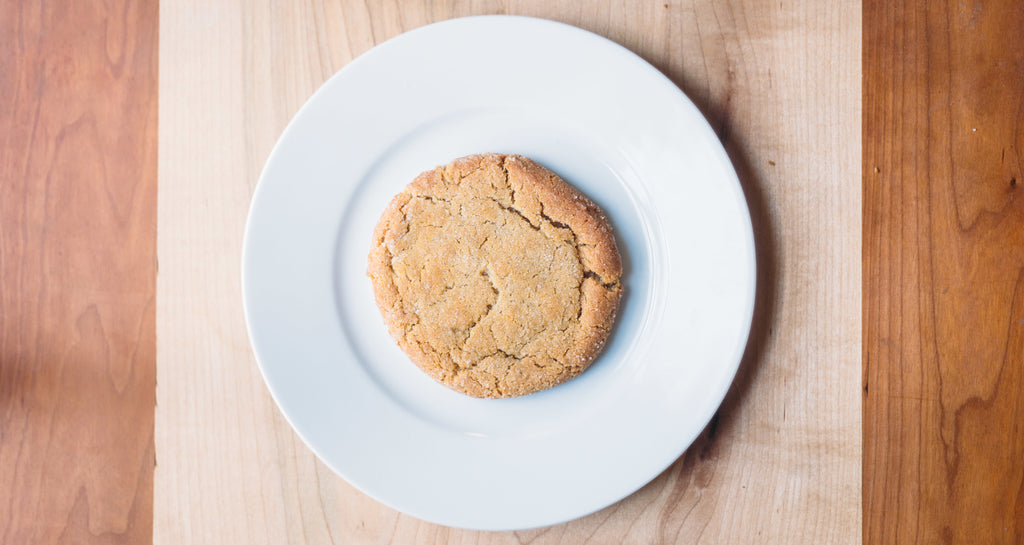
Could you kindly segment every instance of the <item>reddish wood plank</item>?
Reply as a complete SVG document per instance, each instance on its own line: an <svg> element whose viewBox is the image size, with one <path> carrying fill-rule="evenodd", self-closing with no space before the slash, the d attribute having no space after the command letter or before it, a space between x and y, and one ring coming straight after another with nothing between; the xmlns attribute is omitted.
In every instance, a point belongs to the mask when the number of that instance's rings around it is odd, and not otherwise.
<svg viewBox="0 0 1024 545"><path fill-rule="evenodd" d="M151 543L155 362L157 5L153 3L65 2L0 2L0 242L0 544Z"/></svg>
<svg viewBox="0 0 1024 545"><path fill-rule="evenodd" d="M896 5L880 0L864 2L864 345L864 543L1024 544L1024 167L1024 4L1018 0L909 2Z"/></svg>

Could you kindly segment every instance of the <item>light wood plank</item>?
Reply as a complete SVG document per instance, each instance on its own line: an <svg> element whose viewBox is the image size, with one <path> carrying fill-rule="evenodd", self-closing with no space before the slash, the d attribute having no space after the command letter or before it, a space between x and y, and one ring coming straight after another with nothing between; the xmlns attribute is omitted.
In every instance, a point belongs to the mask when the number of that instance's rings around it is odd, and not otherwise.
<svg viewBox="0 0 1024 545"><path fill-rule="evenodd" d="M861 527L861 330L860 3L803 1L782 4L749 0L677 2L390 2L214 3L167 0L161 6L159 217L157 466L154 521L155 543L555 543L559 542L692 543L860 543ZM663 475L623 502L581 520L546 529L509 533L466 532L426 524L378 505L332 474L294 436L267 394L249 350L242 315L239 282L240 243L250 195L267 153L290 117L319 84L356 55L405 30L454 16L506 12L551 18L586 28L626 45L660 67L696 101L724 140L747 190L757 233L761 284L753 334L741 372L720 413L695 445Z"/></svg>

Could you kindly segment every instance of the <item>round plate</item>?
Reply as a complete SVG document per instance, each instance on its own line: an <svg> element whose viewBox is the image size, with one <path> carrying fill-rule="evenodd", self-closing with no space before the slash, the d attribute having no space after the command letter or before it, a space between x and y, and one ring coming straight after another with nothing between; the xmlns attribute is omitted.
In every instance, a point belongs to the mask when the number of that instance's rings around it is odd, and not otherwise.
<svg viewBox="0 0 1024 545"><path fill-rule="evenodd" d="M426 521L464 528L500 530L545 526L583 516L629 495L668 467L692 442L712 416L731 383L746 342L754 300L755 264L751 225L742 190L725 152L696 107L664 76L633 53L601 37L567 25L532 18L488 16L452 20L420 28L382 44L355 60L324 84L294 118L271 153L253 198L244 241L243 289L249 333L261 371L276 402L301 438L334 471L378 501ZM516 153L531 157L591 197L610 217L624 261L624 296L608 346L588 371L564 385L528 397L500 400L476 400L448 390L421 373L388 336L365 273L373 228L388 201L419 173L461 156L482 152Z"/></svg>

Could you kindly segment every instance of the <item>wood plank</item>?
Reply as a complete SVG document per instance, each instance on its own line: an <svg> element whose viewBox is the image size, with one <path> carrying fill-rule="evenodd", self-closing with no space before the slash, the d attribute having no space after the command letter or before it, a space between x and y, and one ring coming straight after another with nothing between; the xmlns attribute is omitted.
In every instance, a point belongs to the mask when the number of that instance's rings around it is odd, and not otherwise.
<svg viewBox="0 0 1024 545"><path fill-rule="evenodd" d="M160 462L155 475L154 536L155 543L416 543L439 542L492 543L620 542L627 543L860 543L861 532L861 336L860 3L803 1L779 4L752 0L664 2L401 2L209 3L196 0L171 0L161 3L159 218L157 449ZM506 12L545 17L580 26L620 42L659 66L697 102L727 145L746 188L757 231L761 283L755 327L741 373L717 418L693 447L665 473L633 496L592 516L552 528L512 533L468 532L426 524L377 504L332 474L296 438L266 392L247 344L239 286L239 253L249 199L263 163L287 121L318 85L358 54L403 31L454 16Z"/></svg>
<svg viewBox="0 0 1024 545"><path fill-rule="evenodd" d="M866 543L1024 543L1024 212L1022 156L1024 148L1024 4L1014 0L963 3L914 1L899 4L870 0L864 3L864 412L864 534Z"/></svg>
<svg viewBox="0 0 1024 545"><path fill-rule="evenodd" d="M155 365L157 8L154 3L108 2L0 2L0 120L0 543L23 544L147 543L151 541Z"/></svg>

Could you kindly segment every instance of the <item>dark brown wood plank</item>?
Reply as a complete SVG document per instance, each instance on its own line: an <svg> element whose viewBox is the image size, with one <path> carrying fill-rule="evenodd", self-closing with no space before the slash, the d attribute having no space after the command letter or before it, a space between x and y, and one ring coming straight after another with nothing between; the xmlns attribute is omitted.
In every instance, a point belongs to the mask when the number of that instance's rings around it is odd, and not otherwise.
<svg viewBox="0 0 1024 545"><path fill-rule="evenodd" d="M869 0L864 3L863 165L864 169L864 537L868 544L1024 544L1024 162L1024 4L1018 0L915 2L897 3Z"/></svg>
<svg viewBox="0 0 1024 545"><path fill-rule="evenodd" d="M152 539L153 424L155 395L155 364L157 3L63 1L51 2L0 2L0 345L0 544L100 543L149 543Z"/></svg>

